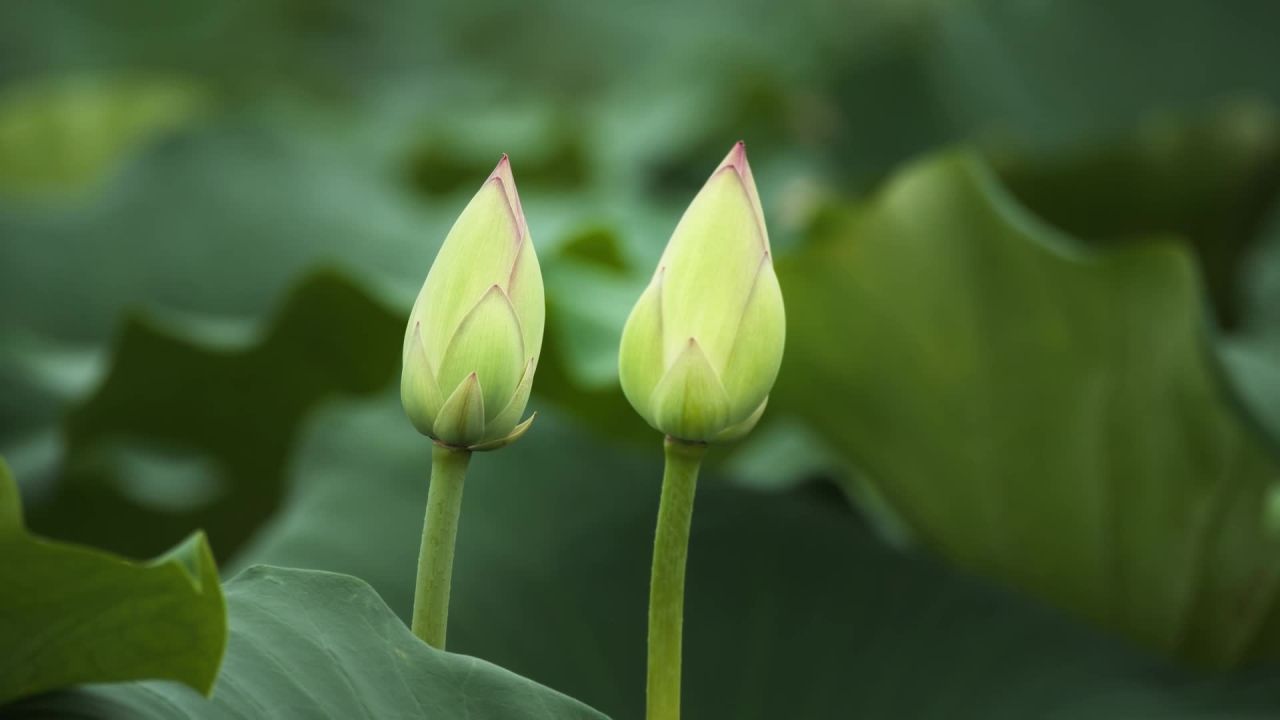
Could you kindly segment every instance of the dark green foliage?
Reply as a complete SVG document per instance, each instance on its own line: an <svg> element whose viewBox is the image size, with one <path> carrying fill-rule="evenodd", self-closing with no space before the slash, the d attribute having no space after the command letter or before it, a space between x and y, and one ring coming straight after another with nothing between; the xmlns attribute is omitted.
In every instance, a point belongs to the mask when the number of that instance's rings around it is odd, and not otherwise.
<svg viewBox="0 0 1280 720"><path fill-rule="evenodd" d="M316 717L318 702L331 717L595 717L556 688L622 720L641 715L647 571L659 475L659 441L616 388L617 335L689 198L734 140L747 140L788 305L788 355L763 425L739 447L712 453L695 515L688 595L686 715L697 718L1267 718L1280 712L1274 657L1280 645L1280 163L1274 2L855 2L592 4L303 2L91 4L55 0L0 8L0 450L14 466L33 532L138 556L153 556L203 528L226 576L262 562L352 574L259 568L225 584L232 641L214 699L158 682L86 686L4 706L5 717ZM451 223L502 153L509 152L547 284L548 324L531 406L541 416L519 444L475 459L462 514L450 648L487 660L431 652L404 631L425 497L429 446L401 416L395 397L404 315ZM37 683L0 670L9 696L81 682L173 677L205 689L219 654L208 642L157 668L158 653L129 651L132 633L171 643L175 635L142 624L91 638L98 666L47 656ZM129 575L96 601L161 594L175 613L207 612L214 596L171 559L148 566L19 534L22 543ZM2 609L85 581L0 553L0 669L23 662L48 622ZM209 577L209 548L192 540L182 551ZM262 667L263 637L289 671ZM13 493L0 497L0 522L18 515ZM267 711L246 704L260 691L280 705Z"/></svg>

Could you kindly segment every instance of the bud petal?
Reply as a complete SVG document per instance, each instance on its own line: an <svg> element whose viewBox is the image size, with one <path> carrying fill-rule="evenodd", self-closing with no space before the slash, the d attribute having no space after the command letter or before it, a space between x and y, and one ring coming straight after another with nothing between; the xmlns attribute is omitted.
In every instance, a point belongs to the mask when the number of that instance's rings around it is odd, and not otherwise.
<svg viewBox="0 0 1280 720"><path fill-rule="evenodd" d="M485 451L499 449L512 443L522 437L531 425L536 417L536 412L513 429L511 433L498 439L472 445L469 449L473 451Z"/></svg>
<svg viewBox="0 0 1280 720"><path fill-rule="evenodd" d="M506 287L507 294L515 310L521 324L523 345L527 359L536 359L542 343L545 321L545 305L544 290L539 262L531 240L526 236L518 253Z"/></svg>
<svg viewBox="0 0 1280 720"><path fill-rule="evenodd" d="M467 447L484 439L484 406L482 390L476 374L472 373L460 383L443 405L434 425L432 435L438 441L452 446Z"/></svg>
<svg viewBox="0 0 1280 720"><path fill-rule="evenodd" d="M521 330L518 320L509 300L500 287L492 286L463 320L445 351L437 379L440 386L449 387L458 384L469 374L477 375L484 397L485 407L492 408L494 413L507 406L519 382L522 369L525 363Z"/></svg>
<svg viewBox="0 0 1280 720"><path fill-rule="evenodd" d="M624 327L621 341L619 361L619 376L622 389L629 402L648 423L655 425L651 400L654 390L665 373L662 332L661 299L663 269L659 270L634 307Z"/></svg>
<svg viewBox="0 0 1280 720"><path fill-rule="evenodd" d="M516 309L523 331L524 347L534 357L541 346L545 321L545 304L543 284L539 264L511 170L508 157L504 154L489 178L499 180L514 215L520 240L513 265L503 286Z"/></svg>
<svg viewBox="0 0 1280 720"><path fill-rule="evenodd" d="M677 226L663 258L666 276L663 286L663 328L668 364L674 361L674 354L681 352L683 339L697 337L713 366L723 367L734 338L736 319L749 293L765 250L764 240L746 189L740 175L731 167L716 172L695 198Z"/></svg>
<svg viewBox="0 0 1280 720"><path fill-rule="evenodd" d="M688 338L683 351L655 388L651 401L657 428L678 439L689 441L708 441L728 424L729 402L720 380L696 339Z"/></svg>
<svg viewBox="0 0 1280 720"><path fill-rule="evenodd" d="M717 168L717 172L728 167L734 169L740 176L756 216L761 234L764 240L765 252L769 252L769 241L762 206L752 172L746 156L745 143L739 140L732 148Z"/></svg>
<svg viewBox="0 0 1280 720"><path fill-rule="evenodd" d="M763 415L767 405L767 397L746 419L738 423L731 425L716 435L713 439L714 442L730 442L739 439L747 434L756 426Z"/></svg>
<svg viewBox="0 0 1280 720"><path fill-rule="evenodd" d="M500 179L491 177L470 202L449 232L431 268L411 314L422 326L425 352L435 367L439 367L448 342L465 316L491 286L505 287L509 281L514 262L522 245L519 227Z"/></svg>
<svg viewBox="0 0 1280 720"><path fill-rule="evenodd" d="M434 371L426 357L422 347L422 340L419 325L415 322L407 339L402 372L401 391L402 404L411 422L419 432L430 435L436 418L444 401L443 397L436 380Z"/></svg>
<svg viewBox="0 0 1280 720"><path fill-rule="evenodd" d="M509 403L490 420L486 424L486 436L491 437L507 435L515 429L527 405L536 368L534 359L530 359L526 365L520 381Z"/></svg>
<svg viewBox="0 0 1280 720"><path fill-rule="evenodd" d="M785 343L785 316L781 290L770 258L766 257L760 266L755 284L747 301L726 366L721 376L728 396L731 400L730 414L731 422L738 422L752 414L766 399L774 383L780 367Z"/></svg>
<svg viewBox="0 0 1280 720"><path fill-rule="evenodd" d="M498 180L499 186L503 191L514 217L521 238L528 237L529 233L510 165L509 157L504 152L488 179L490 181Z"/></svg>

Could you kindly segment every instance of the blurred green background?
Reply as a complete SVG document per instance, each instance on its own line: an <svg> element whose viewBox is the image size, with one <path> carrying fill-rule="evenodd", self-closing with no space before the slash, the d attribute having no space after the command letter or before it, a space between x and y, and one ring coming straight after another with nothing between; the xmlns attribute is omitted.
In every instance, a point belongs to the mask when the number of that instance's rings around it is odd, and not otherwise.
<svg viewBox="0 0 1280 720"><path fill-rule="evenodd" d="M32 531L137 557L152 557L203 527L225 578L256 563L347 572L368 581L402 618L410 608L430 448L401 415L396 387L403 319L450 224L503 152L509 153L547 285L548 331L531 403L540 418L521 443L473 461L459 536L450 645L568 694L618 719L642 714L644 603L660 472L660 438L633 414L616 386L616 347L622 324L684 207L734 141L745 139L767 216L788 311L788 353L764 423L742 444L713 452L695 512L686 627L686 714L696 718L1276 717L1280 709L1280 415L1280 7L1270 2L983 0L583 3L248 0L112 2L9 2L0 9L0 452L14 469Z"/></svg>

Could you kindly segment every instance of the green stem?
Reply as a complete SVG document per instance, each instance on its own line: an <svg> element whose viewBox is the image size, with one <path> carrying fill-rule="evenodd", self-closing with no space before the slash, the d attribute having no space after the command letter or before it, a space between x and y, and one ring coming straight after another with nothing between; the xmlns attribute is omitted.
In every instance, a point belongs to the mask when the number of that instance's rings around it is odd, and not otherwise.
<svg viewBox="0 0 1280 720"><path fill-rule="evenodd" d="M668 437L665 442L665 468L656 530L650 589L647 682L647 720L678 720L680 712L681 658L685 567L698 472L706 445L690 444Z"/></svg>
<svg viewBox="0 0 1280 720"><path fill-rule="evenodd" d="M423 641L441 650L445 648L454 549L466 470L470 459L470 451L436 445L433 449L432 468L420 554L412 622L412 632Z"/></svg>

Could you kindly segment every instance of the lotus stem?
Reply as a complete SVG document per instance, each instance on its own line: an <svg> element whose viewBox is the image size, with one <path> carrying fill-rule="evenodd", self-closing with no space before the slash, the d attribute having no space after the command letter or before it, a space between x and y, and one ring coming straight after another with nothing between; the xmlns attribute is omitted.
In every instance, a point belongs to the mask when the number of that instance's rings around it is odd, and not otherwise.
<svg viewBox="0 0 1280 720"><path fill-rule="evenodd" d="M668 437L665 442L665 468L655 538L650 591L646 701L646 720L678 720L680 711L682 636L685 569L698 471L707 446Z"/></svg>
<svg viewBox="0 0 1280 720"><path fill-rule="evenodd" d="M445 649L454 550L466 472L471 454L468 450L437 445L433 446L432 468L419 561L411 629L414 634L428 644L441 650Z"/></svg>

